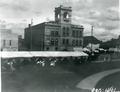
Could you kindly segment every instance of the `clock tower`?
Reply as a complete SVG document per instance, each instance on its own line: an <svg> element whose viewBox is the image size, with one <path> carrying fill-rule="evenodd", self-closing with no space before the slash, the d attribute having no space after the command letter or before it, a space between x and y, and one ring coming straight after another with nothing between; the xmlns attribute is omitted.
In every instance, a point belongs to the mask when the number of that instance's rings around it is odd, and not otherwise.
<svg viewBox="0 0 120 92"><path fill-rule="evenodd" d="M63 7L61 4L60 6L55 8L55 21L58 23L71 24L71 17L72 13L71 15L72 11L71 7Z"/></svg>

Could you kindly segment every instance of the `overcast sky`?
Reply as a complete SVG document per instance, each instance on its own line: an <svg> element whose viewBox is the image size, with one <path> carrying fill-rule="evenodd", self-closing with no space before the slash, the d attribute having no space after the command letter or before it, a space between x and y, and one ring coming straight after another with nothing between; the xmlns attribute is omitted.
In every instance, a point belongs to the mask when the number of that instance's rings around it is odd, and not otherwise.
<svg viewBox="0 0 120 92"><path fill-rule="evenodd" d="M33 21L34 25L42 22L50 20L54 20L54 8L60 6L58 5L71 6L72 8L72 23L74 24L83 25L85 29L84 31L84 35L90 35L91 25L95 26L94 27L94 35L98 38L102 40L107 40L109 39L118 37L119 34L120 36L120 29L119 25L120 19L119 14L120 16L119 4L119 0L0 0L0 27L3 27L3 25L6 25L6 28L9 28L13 30L13 32L20 33L18 34L23 34L24 30L24 29L28 24L33 17Z"/></svg>

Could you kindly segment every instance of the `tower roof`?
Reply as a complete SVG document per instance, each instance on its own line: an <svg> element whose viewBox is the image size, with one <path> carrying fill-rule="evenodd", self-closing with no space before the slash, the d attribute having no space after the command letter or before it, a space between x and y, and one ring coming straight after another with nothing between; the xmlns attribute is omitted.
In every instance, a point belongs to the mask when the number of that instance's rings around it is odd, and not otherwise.
<svg viewBox="0 0 120 92"><path fill-rule="evenodd" d="M66 7L62 5L60 5L60 6L55 8L55 10L59 10L57 9L62 10L67 10L72 11L72 7Z"/></svg>

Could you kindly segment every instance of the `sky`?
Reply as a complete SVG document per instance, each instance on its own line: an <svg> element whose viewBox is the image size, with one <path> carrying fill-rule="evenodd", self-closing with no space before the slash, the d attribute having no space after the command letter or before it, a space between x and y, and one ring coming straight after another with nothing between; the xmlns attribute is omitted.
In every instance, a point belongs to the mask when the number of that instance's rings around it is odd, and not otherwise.
<svg viewBox="0 0 120 92"><path fill-rule="evenodd" d="M54 20L54 8L59 6L62 5L67 6L71 6L72 8L72 24L83 25L84 27L84 36L89 36L91 31L91 26L95 27L94 28L93 33L94 31L94 36L95 36L99 39L104 41L108 40L112 38L117 38L120 33L120 29L119 25L120 21L120 17L119 0L0 0L0 27L2 28L6 28L10 29L14 32L23 35L24 33L24 28L28 26L28 25L31 21L32 18L33 20L33 25L35 25L46 21L53 20Z"/></svg>

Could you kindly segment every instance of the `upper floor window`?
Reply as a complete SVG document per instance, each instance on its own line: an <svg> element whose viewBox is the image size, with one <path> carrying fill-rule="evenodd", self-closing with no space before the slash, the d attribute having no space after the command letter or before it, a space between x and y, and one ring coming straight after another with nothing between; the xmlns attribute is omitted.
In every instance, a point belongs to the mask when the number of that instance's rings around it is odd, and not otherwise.
<svg viewBox="0 0 120 92"><path fill-rule="evenodd" d="M57 47L58 43L58 39L55 39L55 44Z"/></svg>
<svg viewBox="0 0 120 92"><path fill-rule="evenodd" d="M6 44L6 40L3 40L3 46L7 45Z"/></svg>
<svg viewBox="0 0 120 92"><path fill-rule="evenodd" d="M66 39L66 45L69 45L69 39Z"/></svg>
<svg viewBox="0 0 120 92"><path fill-rule="evenodd" d="M83 36L82 31L79 31L79 37L82 37Z"/></svg>
<svg viewBox="0 0 120 92"><path fill-rule="evenodd" d="M63 45L65 45L65 39L62 40Z"/></svg>
<svg viewBox="0 0 120 92"><path fill-rule="evenodd" d="M54 40L52 38L51 43L51 45L54 45Z"/></svg>
<svg viewBox="0 0 120 92"><path fill-rule="evenodd" d="M57 30L56 32L55 30L55 36L58 36L59 35Z"/></svg>
<svg viewBox="0 0 120 92"><path fill-rule="evenodd" d="M79 40L79 46L82 46L82 42L83 41Z"/></svg>
<svg viewBox="0 0 120 92"><path fill-rule="evenodd" d="M79 42L78 44L78 40L76 40L76 46L78 46Z"/></svg>
<svg viewBox="0 0 120 92"><path fill-rule="evenodd" d="M12 40L9 40L9 44L11 47L12 43Z"/></svg>
<svg viewBox="0 0 120 92"><path fill-rule="evenodd" d="M58 39L51 39L51 45L53 46L57 46L58 44Z"/></svg>
<svg viewBox="0 0 120 92"><path fill-rule="evenodd" d="M55 37L59 36L59 35L58 31L51 31L51 36Z"/></svg>
<svg viewBox="0 0 120 92"><path fill-rule="evenodd" d="M74 37L78 37L79 33L78 29L77 31L76 29L76 36Z"/></svg>
<svg viewBox="0 0 120 92"><path fill-rule="evenodd" d="M64 18L68 19L69 17L68 13L66 12L63 14Z"/></svg>
<svg viewBox="0 0 120 92"><path fill-rule="evenodd" d="M75 31L73 30L72 32L72 36L75 37Z"/></svg>
<svg viewBox="0 0 120 92"><path fill-rule="evenodd" d="M63 31L62 29L63 32L62 35L65 36L65 27L63 27Z"/></svg>
<svg viewBox="0 0 120 92"><path fill-rule="evenodd" d="M62 45L69 45L69 39L63 39L62 43L64 44Z"/></svg>
<svg viewBox="0 0 120 92"><path fill-rule="evenodd" d="M74 47L75 43L75 40L72 40L72 44Z"/></svg>
<svg viewBox="0 0 120 92"><path fill-rule="evenodd" d="M54 36L54 31L51 31L51 36Z"/></svg>
<svg viewBox="0 0 120 92"><path fill-rule="evenodd" d="M63 27L63 31L62 29L63 33L63 36L69 36L69 27Z"/></svg>
<svg viewBox="0 0 120 92"><path fill-rule="evenodd" d="M69 36L69 27L67 27L66 30L66 35Z"/></svg>

